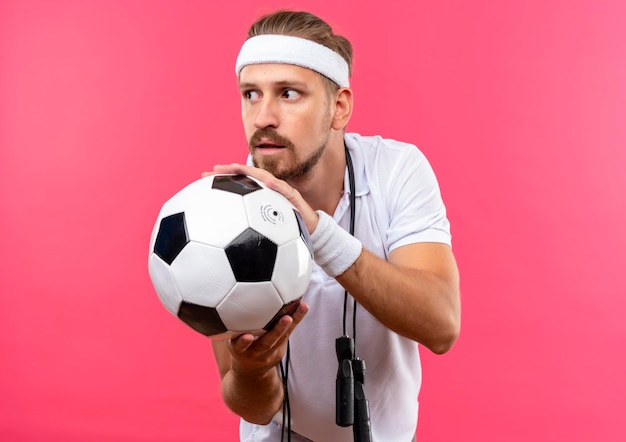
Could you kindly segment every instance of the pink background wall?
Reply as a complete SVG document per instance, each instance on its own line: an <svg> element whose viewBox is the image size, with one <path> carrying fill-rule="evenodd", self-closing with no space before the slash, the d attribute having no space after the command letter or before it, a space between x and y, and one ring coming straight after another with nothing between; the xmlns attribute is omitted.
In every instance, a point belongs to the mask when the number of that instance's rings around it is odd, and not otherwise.
<svg viewBox="0 0 626 442"><path fill-rule="evenodd" d="M454 248L462 274L463 330L455 349L440 358L424 352L424 383L418 432L420 441L625 441L624 414L626 410L626 297L626 33L623 1L344 1L234 1L211 7L209 1L67 1L1 0L0 11L0 441L233 441L238 420L222 406L209 342L173 318L159 303L148 277L146 260L149 235L158 210L165 199L217 162L243 160L245 151L233 65L247 28L258 14L280 7L305 8L323 16L353 41L356 53L353 82L357 106L349 130L414 142L428 155L438 175L453 227Z"/></svg>

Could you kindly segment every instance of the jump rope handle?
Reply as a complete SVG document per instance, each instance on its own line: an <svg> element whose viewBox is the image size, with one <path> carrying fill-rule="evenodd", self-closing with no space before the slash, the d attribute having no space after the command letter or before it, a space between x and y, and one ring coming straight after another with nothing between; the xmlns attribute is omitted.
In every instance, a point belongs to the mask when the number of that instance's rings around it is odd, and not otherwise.
<svg viewBox="0 0 626 442"><path fill-rule="evenodd" d="M336 351L339 364L336 382L336 424L343 427L347 427L354 424L354 385L354 377L352 363L354 356L354 339L346 336L343 336L336 339Z"/></svg>
<svg viewBox="0 0 626 442"><path fill-rule="evenodd" d="M365 375L366 368L364 360L356 358L351 360L354 378L354 416L353 433L355 442L371 442L371 429L369 409L369 405L364 391Z"/></svg>

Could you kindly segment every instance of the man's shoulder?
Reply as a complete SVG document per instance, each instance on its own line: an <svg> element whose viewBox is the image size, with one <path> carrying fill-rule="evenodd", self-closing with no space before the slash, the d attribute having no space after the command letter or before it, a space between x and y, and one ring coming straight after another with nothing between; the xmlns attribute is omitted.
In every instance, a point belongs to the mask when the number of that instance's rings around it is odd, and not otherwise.
<svg viewBox="0 0 626 442"><path fill-rule="evenodd" d="M368 136L364 136L357 133L346 133L345 138L348 147L359 147L365 154L388 155L395 156L405 154L420 156L424 155L417 146L411 143L383 137L379 135Z"/></svg>
<svg viewBox="0 0 626 442"><path fill-rule="evenodd" d="M363 165L367 168L377 170L384 173L399 169L404 170L410 170L418 167L424 162L428 161L420 149L414 144L380 136L363 136L357 133L346 133L345 139L348 149L362 159Z"/></svg>

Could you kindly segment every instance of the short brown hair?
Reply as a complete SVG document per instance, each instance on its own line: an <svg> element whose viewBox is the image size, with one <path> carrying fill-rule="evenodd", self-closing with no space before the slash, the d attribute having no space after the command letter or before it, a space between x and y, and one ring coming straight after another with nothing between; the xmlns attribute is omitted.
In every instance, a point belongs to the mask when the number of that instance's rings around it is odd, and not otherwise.
<svg viewBox="0 0 626 442"><path fill-rule="evenodd" d="M262 17L252 24L248 32L248 38L260 35L273 34L293 36L310 40L329 48L345 59L348 65L349 75L352 73L352 59L353 55L352 44L345 37L335 34L330 25L320 18L308 12L302 11L280 10ZM336 83L329 79L336 87Z"/></svg>

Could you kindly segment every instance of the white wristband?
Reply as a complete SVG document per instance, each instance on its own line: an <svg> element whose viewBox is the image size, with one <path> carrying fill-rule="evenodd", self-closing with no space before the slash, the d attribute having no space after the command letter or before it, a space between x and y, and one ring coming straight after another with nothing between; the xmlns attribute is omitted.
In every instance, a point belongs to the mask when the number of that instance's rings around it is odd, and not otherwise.
<svg viewBox="0 0 626 442"><path fill-rule="evenodd" d="M319 220L316 228L310 236L314 251L314 257L315 261L329 276L334 277L338 276L345 272L357 259L361 255L362 245L360 241L342 228L334 221L332 217L322 211L317 211L319 216Z"/></svg>

